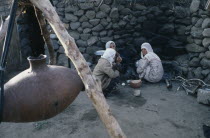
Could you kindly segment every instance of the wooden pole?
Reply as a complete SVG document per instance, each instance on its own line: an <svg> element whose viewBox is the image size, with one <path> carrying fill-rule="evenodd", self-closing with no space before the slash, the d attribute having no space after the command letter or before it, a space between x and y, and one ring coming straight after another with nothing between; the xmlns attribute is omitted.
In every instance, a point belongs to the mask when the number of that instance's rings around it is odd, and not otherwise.
<svg viewBox="0 0 210 138"><path fill-rule="evenodd" d="M50 58L48 59L50 59L49 62L50 65L55 65L56 63L56 59L54 53L54 49L52 43L50 39L50 34L47 28L46 21L45 23L45 18L43 16L41 11L35 7L34 6L34 10L39 24L41 32L41 36L42 35L46 45L47 45L47 46L49 53Z"/></svg>
<svg viewBox="0 0 210 138"><path fill-rule="evenodd" d="M206 10L210 10L210 0L208 0L205 6L205 8Z"/></svg>
<svg viewBox="0 0 210 138"><path fill-rule="evenodd" d="M8 16L5 21L2 21L0 28L0 42L3 41L6 35L7 30L9 22L10 16Z"/></svg>
<svg viewBox="0 0 210 138"><path fill-rule="evenodd" d="M99 115L102 121L105 125L107 129L110 136L110 137L115 138L126 138L126 137L122 130L117 121L112 114L110 110L110 108L105 99L100 85L96 80L91 71L84 58L76 45L74 38L71 37L68 33L63 24L60 20L59 17L54 8L49 1L50 0L30 0L32 4L33 4L43 12L45 17L48 21L59 39L63 46L65 50L66 55L69 57L75 66L85 86L87 95L91 100Z"/></svg>

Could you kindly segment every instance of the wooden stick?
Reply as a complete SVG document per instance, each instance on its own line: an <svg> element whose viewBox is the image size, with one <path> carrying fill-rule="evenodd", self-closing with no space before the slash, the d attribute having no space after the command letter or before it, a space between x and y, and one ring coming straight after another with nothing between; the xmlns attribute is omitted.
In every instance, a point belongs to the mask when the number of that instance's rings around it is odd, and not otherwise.
<svg viewBox="0 0 210 138"><path fill-rule="evenodd" d="M9 22L10 16L8 16L5 21L2 21L0 28L0 42L3 41L6 35L7 30Z"/></svg>
<svg viewBox="0 0 210 138"><path fill-rule="evenodd" d="M205 8L206 10L210 10L210 0L208 0L205 6Z"/></svg>
<svg viewBox="0 0 210 138"><path fill-rule="evenodd" d="M105 125L107 129L110 136L110 137L115 138L126 138L126 137L122 130L117 121L112 114L110 110L110 108L105 99L100 85L96 80L91 71L84 58L76 45L74 38L71 37L68 33L63 24L60 20L58 15L53 7L49 1L50 0L30 0L33 4L43 12L45 17L48 21L56 34L57 35L65 50L66 55L69 57L75 66L85 86L87 95L91 99L93 104L97 111L101 119Z"/></svg>
<svg viewBox="0 0 210 138"><path fill-rule="evenodd" d="M47 45L47 46L49 53L50 58L49 63L51 65L55 65L56 63L56 59L54 53L54 49L50 39L50 34L47 28L46 21L45 23L45 18L43 16L41 11L35 7L34 6L34 10L39 24L41 32L41 36L42 35L46 45Z"/></svg>
<svg viewBox="0 0 210 138"><path fill-rule="evenodd" d="M10 16L9 16L4 20L6 21L2 21L0 28L0 42L3 41L6 35L6 34L8 27ZM23 9L24 8L18 8L16 15L16 17L20 15Z"/></svg>

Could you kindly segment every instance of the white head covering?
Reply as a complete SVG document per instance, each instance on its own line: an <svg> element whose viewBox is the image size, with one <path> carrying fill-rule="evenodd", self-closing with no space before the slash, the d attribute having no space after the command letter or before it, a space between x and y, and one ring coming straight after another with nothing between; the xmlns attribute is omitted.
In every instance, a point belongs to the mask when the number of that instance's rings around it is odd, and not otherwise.
<svg viewBox="0 0 210 138"><path fill-rule="evenodd" d="M105 48L107 49L108 47L109 49L112 42L115 46L115 43L112 41L108 41L106 44Z"/></svg>
<svg viewBox="0 0 210 138"><path fill-rule="evenodd" d="M111 48L107 48L103 55L101 57L106 59L110 62L111 66L114 61L115 55L116 55L116 51L115 50Z"/></svg>
<svg viewBox="0 0 210 138"><path fill-rule="evenodd" d="M147 53L144 57L142 51L141 53L141 58L147 58L150 62L153 58L154 59L160 60L160 58L154 53L152 48L150 44L146 42L141 45L141 49L143 49L143 48L147 50Z"/></svg>

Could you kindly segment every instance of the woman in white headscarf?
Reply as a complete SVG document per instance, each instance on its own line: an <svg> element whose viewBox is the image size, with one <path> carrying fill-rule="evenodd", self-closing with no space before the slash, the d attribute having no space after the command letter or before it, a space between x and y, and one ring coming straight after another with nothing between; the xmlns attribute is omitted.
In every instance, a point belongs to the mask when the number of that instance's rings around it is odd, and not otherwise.
<svg viewBox="0 0 210 138"><path fill-rule="evenodd" d="M150 44L148 43L143 43L141 46L141 59L136 63L137 69L137 73L139 74L139 78L142 79L144 78L145 79L150 82L154 82L153 83L160 81L162 78L164 73L162 64L160 58L154 53L152 48Z"/></svg>
<svg viewBox="0 0 210 138"><path fill-rule="evenodd" d="M116 46L114 42L115 41L108 41L105 46L106 49L109 48L115 49L116 51Z"/></svg>
<svg viewBox="0 0 210 138"><path fill-rule="evenodd" d="M111 48L115 50L116 50L116 44L112 41L108 41L105 46L106 50L107 48ZM115 62L118 63L122 62L122 58L121 58L119 53L117 51L116 54L116 58Z"/></svg>
<svg viewBox="0 0 210 138"><path fill-rule="evenodd" d="M96 78L96 79L100 80L101 84L103 90L107 88L110 83L111 79L114 78L118 77L119 76L119 72L118 70L114 70L113 67L113 63L116 55L116 51L115 50L111 48L107 48L103 55L99 60L97 64L94 69L93 74Z"/></svg>

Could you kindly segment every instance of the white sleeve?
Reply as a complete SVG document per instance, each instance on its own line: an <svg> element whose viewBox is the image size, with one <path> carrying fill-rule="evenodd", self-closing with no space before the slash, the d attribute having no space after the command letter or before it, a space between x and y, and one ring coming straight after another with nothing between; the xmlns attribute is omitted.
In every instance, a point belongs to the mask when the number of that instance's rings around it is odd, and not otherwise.
<svg viewBox="0 0 210 138"><path fill-rule="evenodd" d="M149 63L149 61L145 58L138 61L137 73L139 73L139 74L143 72L148 65Z"/></svg>

